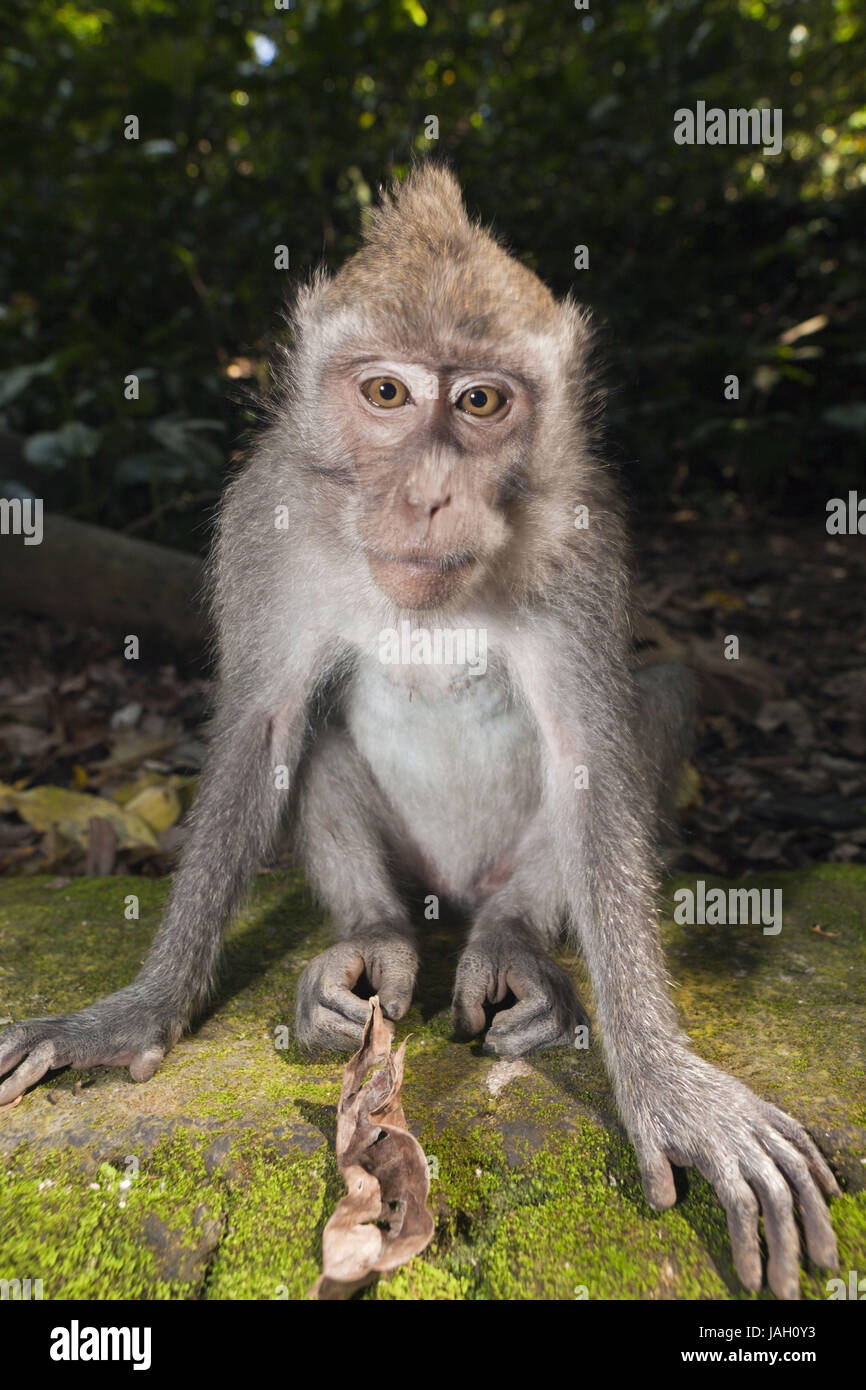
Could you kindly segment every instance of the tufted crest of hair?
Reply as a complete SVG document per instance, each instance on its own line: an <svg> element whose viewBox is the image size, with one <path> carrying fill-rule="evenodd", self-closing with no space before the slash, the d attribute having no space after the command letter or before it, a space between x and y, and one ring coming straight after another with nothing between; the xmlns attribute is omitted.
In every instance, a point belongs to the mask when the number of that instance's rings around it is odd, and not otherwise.
<svg viewBox="0 0 866 1390"><path fill-rule="evenodd" d="M554 320L556 308L552 294L531 271L509 255L483 227L468 218L458 181L448 169L430 161L417 165L406 181L384 196L380 206L369 212L360 249L336 276L328 297L330 307L341 307L360 302L375 309L377 305L420 334L426 334L431 319L441 325L443 312L454 329L474 336L488 333L500 315L512 330L544 331Z"/></svg>
<svg viewBox="0 0 866 1390"><path fill-rule="evenodd" d="M383 193L378 207L367 210L360 247L332 279L320 273L299 293L292 316L295 341L305 340L305 352L320 360L349 333L387 333L396 349L420 342L445 351L459 339L463 343L526 333L549 336L561 328L560 308L549 290L530 269L511 256L483 226L468 216L458 181L448 168L429 159L417 164L406 180Z"/></svg>

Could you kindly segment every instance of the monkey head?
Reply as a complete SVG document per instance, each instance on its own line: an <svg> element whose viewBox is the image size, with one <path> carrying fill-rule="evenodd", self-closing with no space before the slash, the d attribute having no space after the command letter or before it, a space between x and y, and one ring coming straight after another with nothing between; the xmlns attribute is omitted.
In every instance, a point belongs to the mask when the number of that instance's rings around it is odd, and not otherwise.
<svg viewBox="0 0 866 1390"><path fill-rule="evenodd" d="M545 548L538 535L551 537L572 519L574 483L557 466L569 428L581 429L575 402L581 390L581 361L588 339L585 316L570 302L559 304L532 271L506 253L489 233L468 218L456 178L442 166L426 162L370 213L361 247L332 280L321 274L298 298L293 379L295 410L302 404L309 434L303 452L332 486L331 518L351 552L361 556L377 588L402 609L426 609L461 601L507 565L512 591L523 566L537 569ZM575 462L586 452L580 439L570 441ZM539 514L558 506L558 517Z"/></svg>

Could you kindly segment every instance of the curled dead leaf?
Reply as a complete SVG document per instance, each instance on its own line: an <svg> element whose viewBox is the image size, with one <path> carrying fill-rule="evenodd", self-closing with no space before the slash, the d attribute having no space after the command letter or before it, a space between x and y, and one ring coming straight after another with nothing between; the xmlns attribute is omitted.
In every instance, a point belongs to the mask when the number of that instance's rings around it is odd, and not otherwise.
<svg viewBox="0 0 866 1390"><path fill-rule="evenodd" d="M360 1048L346 1064L338 1110L336 1149L337 1161L347 1189L323 1231L323 1271L311 1293L319 1300L344 1300L373 1280L377 1273L397 1268L425 1248L435 1231L433 1217L426 1205L429 1188L429 1171L421 1145L407 1130L401 1099L406 1042L392 1055L391 1034L383 1018L377 995L373 997Z"/></svg>

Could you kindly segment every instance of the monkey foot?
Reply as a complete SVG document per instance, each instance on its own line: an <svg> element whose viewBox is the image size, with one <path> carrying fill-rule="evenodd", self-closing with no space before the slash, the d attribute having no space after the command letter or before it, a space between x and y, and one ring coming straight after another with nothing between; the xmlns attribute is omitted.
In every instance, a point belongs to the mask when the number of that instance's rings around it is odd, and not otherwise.
<svg viewBox="0 0 866 1390"><path fill-rule="evenodd" d="M574 1044L575 1027L588 1021L570 977L546 953L528 930L503 928L467 945L458 966L452 1005L452 1020L457 1039L468 1040L487 1030L483 1051L506 1057L515 1057L531 1051ZM488 1029L490 1009L504 1001L510 991L516 1002L496 1013Z"/></svg>

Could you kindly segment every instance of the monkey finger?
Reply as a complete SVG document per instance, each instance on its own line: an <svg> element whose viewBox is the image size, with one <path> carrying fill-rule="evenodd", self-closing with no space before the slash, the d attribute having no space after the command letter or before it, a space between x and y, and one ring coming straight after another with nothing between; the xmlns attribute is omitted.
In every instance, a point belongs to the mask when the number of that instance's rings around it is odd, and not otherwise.
<svg viewBox="0 0 866 1390"><path fill-rule="evenodd" d="M740 1163L733 1159L724 1160L694 1157L672 1151L668 1154L676 1166L687 1167L694 1166L715 1190L725 1210L733 1258L737 1274L744 1286L755 1291L760 1290L763 1284L762 1261L759 1226L760 1207L757 1197L742 1173Z"/></svg>
<svg viewBox="0 0 866 1390"><path fill-rule="evenodd" d="M800 1241L794 1217L792 1194L780 1171L763 1150L756 1144L747 1146L740 1158L740 1170L756 1194L760 1203L768 1251L767 1279L772 1290L781 1299L794 1300L800 1297Z"/></svg>
<svg viewBox="0 0 866 1390"><path fill-rule="evenodd" d="M492 1001L498 990L497 970L487 956L466 951L461 958L458 966L452 1000L452 1025L458 1040L465 1041L475 1037L484 1030L487 1024L487 1017L484 1006L486 1001Z"/></svg>
<svg viewBox="0 0 866 1390"><path fill-rule="evenodd" d="M324 954L320 959L321 969L321 981L323 989L337 987L352 990L366 969L366 963L360 950L350 943L341 943Z"/></svg>
<svg viewBox="0 0 866 1390"><path fill-rule="evenodd" d="M842 1196L841 1191L832 1171L823 1156L802 1125L777 1107L766 1103L762 1108L776 1130L804 1156L814 1177L822 1191L829 1197Z"/></svg>
<svg viewBox="0 0 866 1390"><path fill-rule="evenodd" d="M509 969L501 966L491 979L488 987L487 998L488 1002L494 1005L501 1003L505 998L510 986ZM514 990L515 998L520 998L529 991L525 988L521 994Z"/></svg>
<svg viewBox="0 0 866 1390"><path fill-rule="evenodd" d="M165 1051L162 1047L153 1046L138 1055L129 1062L129 1071L133 1080L137 1082L146 1082L152 1077L164 1059Z"/></svg>
<svg viewBox="0 0 866 1390"><path fill-rule="evenodd" d="M828 1209L811 1173L805 1157L774 1130L768 1129L758 1135L763 1146L782 1172L795 1193L802 1220L809 1256L816 1264L833 1269L838 1268L838 1255L836 1237L831 1224Z"/></svg>
<svg viewBox="0 0 866 1390"><path fill-rule="evenodd" d="M415 982L414 952L410 958L399 955L393 956L387 953L377 953L370 971L371 983L379 996L385 1016L395 1021L403 1017L411 1005Z"/></svg>
<svg viewBox="0 0 866 1390"><path fill-rule="evenodd" d="M762 1286L762 1259L758 1226L759 1208L757 1198L746 1182L739 1179L716 1184L718 1194L725 1210L734 1263L738 1276L746 1288L758 1292Z"/></svg>
<svg viewBox="0 0 866 1390"><path fill-rule="evenodd" d="M452 1027L458 1041L467 1041L475 1037L485 1029L487 1020L483 1004L484 995L480 999L465 993L455 994L452 1004Z"/></svg>
<svg viewBox="0 0 866 1390"><path fill-rule="evenodd" d="M506 973L505 985L519 1001L539 996L547 1007L553 1007L561 1021L563 1034L568 1034L568 1042L572 1041L573 1030L577 1024L589 1024L589 1019L578 997L572 978L562 968L546 955L536 955L528 951L524 951L510 963ZM504 997L505 989L500 992L500 998Z"/></svg>
<svg viewBox="0 0 866 1390"><path fill-rule="evenodd" d="M14 1100L41 1079L47 1071L61 1064L55 1061L55 1049L52 1041L46 1040L37 1045L25 1058L0 1087L0 1105L5 1105Z"/></svg>
<svg viewBox="0 0 866 1390"><path fill-rule="evenodd" d="M0 1048L0 1077L12 1070L25 1056L28 1050L28 1046L25 1031L20 1027L12 1027L3 1036Z"/></svg>
<svg viewBox="0 0 866 1390"><path fill-rule="evenodd" d="M307 1046L318 1049L347 1052L355 1052L360 1045L363 1037L363 1024L354 1023L342 1013L322 1005L316 1008L308 1036L304 1041ZM369 1013L369 1007L365 1004L365 1021Z"/></svg>
<svg viewBox="0 0 866 1390"><path fill-rule="evenodd" d="M669 1209L676 1203L676 1191L673 1172L670 1162L662 1152L651 1145L642 1144L635 1146L639 1164L643 1189L647 1202L653 1209L661 1211Z"/></svg>
<svg viewBox="0 0 866 1390"><path fill-rule="evenodd" d="M526 997L510 1008L497 1015L487 1034L483 1050L505 1056L518 1056L531 1051L563 1045L571 1040L570 1035L564 1031L562 1022L546 995L534 994Z"/></svg>
<svg viewBox="0 0 866 1390"><path fill-rule="evenodd" d="M321 1007L350 1023L357 1025L363 1028L370 1014L369 1000L363 1000L342 984L325 980L319 994L319 1003Z"/></svg>
<svg viewBox="0 0 866 1390"><path fill-rule="evenodd" d="M509 989L518 1001L533 997L543 996L544 992L539 974L533 969L534 962L530 962L528 969L525 960L519 965L511 964L499 973L497 998L491 1002L501 1002Z"/></svg>

